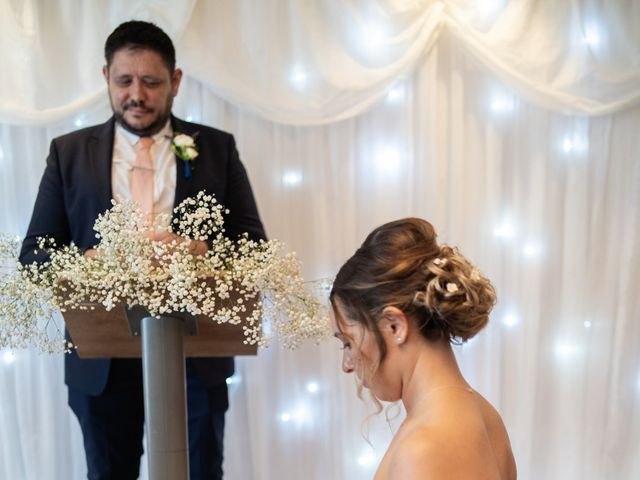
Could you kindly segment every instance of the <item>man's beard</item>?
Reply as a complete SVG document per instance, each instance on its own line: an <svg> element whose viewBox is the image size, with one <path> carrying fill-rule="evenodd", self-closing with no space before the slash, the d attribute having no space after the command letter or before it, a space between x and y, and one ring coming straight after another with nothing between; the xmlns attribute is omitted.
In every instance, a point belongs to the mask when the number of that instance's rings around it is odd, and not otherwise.
<svg viewBox="0 0 640 480"><path fill-rule="evenodd" d="M150 136L160 131L166 124L170 116L171 110L172 102L168 102L166 111L162 112L154 121L145 128L139 129L128 123L124 117L124 113L126 109L131 107L146 108L143 103L134 101L133 100L124 105L122 111L116 111L113 105L113 101L111 101L112 110L116 121L126 130L138 136Z"/></svg>

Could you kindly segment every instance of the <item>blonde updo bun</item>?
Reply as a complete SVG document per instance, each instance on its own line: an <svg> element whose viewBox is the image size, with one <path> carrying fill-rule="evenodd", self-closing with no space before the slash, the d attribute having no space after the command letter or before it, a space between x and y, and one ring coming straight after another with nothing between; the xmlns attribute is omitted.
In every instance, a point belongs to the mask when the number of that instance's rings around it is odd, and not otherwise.
<svg viewBox="0 0 640 480"><path fill-rule="evenodd" d="M451 337L465 341L476 335L480 330L486 326L490 312L496 301L495 291L489 280L481 275L479 271L455 248L443 246L437 258L427 262L425 288L415 293L413 301L415 306L423 308L439 317L444 325L443 331Z"/></svg>
<svg viewBox="0 0 640 480"><path fill-rule="evenodd" d="M495 290L489 281L455 248L437 245L434 227L427 221L417 218L407 218L385 224L372 231L358 250L343 266L337 274L330 297L333 304L338 300L342 309L350 318L363 324L374 333L384 356L385 350L381 335L377 327L377 321L385 307L394 305L416 321L422 334L429 340L436 340L444 337L453 342L467 341L479 332L487 323L490 312L496 300Z"/></svg>

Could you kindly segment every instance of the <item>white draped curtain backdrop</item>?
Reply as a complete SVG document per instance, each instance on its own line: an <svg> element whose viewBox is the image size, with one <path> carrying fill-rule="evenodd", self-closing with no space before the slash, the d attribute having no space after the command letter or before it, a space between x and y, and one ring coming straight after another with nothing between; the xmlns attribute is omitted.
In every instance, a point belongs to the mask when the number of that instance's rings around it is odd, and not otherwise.
<svg viewBox="0 0 640 480"><path fill-rule="evenodd" d="M433 222L443 242L458 246L495 282L500 300L485 331L455 351L466 376L500 411L509 430L521 479L640 479L640 242L640 1L536 0L347 0L95 1L0 0L0 48L3 64L0 81L0 232L24 236L51 138L71 130L105 120L111 114L101 73L104 38L121 22L133 18L154 21L176 41L178 63L187 75L173 110L177 115L235 133L269 236L283 240L300 255L308 279L330 277L374 227L402 216L420 216ZM357 399L352 379L342 374L337 341L288 352L274 344L255 358L241 358L230 386L231 406L227 419L225 471L229 480L370 479L404 412L391 406L389 424L382 415L365 422L371 406ZM67 407L61 355L0 351L0 479L82 479L86 466L79 427Z"/></svg>

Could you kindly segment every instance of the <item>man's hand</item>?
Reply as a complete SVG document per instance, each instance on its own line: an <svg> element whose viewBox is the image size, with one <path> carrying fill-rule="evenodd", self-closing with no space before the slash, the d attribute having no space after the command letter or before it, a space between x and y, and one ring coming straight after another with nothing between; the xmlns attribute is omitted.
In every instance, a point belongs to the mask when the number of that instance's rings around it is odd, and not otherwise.
<svg viewBox="0 0 640 480"><path fill-rule="evenodd" d="M195 255L205 255L208 251L208 247L207 243L203 241L191 240L186 239L175 234L175 233L163 231L164 232L153 232L149 233L149 238L154 241L167 244L174 242L178 244L187 241L189 242L188 249L189 252Z"/></svg>
<svg viewBox="0 0 640 480"><path fill-rule="evenodd" d="M151 240L162 243L167 244L175 241L177 244L189 241L188 250L191 253L195 255L205 255L208 251L208 246L206 242L202 241L192 240L188 240L173 233L164 231L165 232L149 233L148 235ZM93 248L89 248L83 254L85 258L94 258L97 254L97 250Z"/></svg>

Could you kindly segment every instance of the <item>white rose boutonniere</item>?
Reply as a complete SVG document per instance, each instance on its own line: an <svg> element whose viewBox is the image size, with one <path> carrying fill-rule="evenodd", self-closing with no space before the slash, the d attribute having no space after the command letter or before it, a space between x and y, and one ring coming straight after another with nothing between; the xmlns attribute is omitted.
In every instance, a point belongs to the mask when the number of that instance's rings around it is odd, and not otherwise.
<svg viewBox="0 0 640 480"><path fill-rule="evenodd" d="M192 164L199 155L198 148L195 139L197 136L197 132L193 137L179 132L175 132L172 141L171 148L175 155L183 161L184 171L184 176L186 179L190 179L192 174L193 166Z"/></svg>

